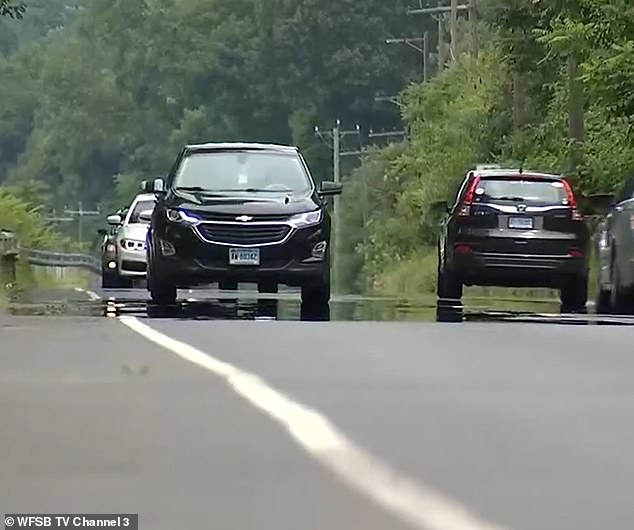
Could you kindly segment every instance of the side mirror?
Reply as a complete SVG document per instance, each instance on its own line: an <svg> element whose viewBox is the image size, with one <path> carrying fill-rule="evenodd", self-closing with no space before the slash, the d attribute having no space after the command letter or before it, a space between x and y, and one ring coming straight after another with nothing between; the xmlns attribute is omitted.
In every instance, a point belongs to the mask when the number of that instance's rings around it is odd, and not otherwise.
<svg viewBox="0 0 634 530"><path fill-rule="evenodd" d="M108 232L104 229L98 229L97 232L97 234L102 236L106 236Z"/></svg>
<svg viewBox="0 0 634 530"><path fill-rule="evenodd" d="M320 196L331 196L340 195L342 192L342 185L331 181L322 181L320 191L318 192Z"/></svg>
<svg viewBox="0 0 634 530"><path fill-rule="evenodd" d="M152 218L153 212L153 210L145 210L139 213L139 219L146 222L150 223Z"/></svg>
<svg viewBox="0 0 634 530"><path fill-rule="evenodd" d="M159 178L150 181L142 181L141 186L142 191L146 193L164 193L165 187L163 179Z"/></svg>
<svg viewBox="0 0 634 530"><path fill-rule="evenodd" d="M117 214L114 214L107 217L107 223L110 225L121 225L123 220L121 216Z"/></svg>

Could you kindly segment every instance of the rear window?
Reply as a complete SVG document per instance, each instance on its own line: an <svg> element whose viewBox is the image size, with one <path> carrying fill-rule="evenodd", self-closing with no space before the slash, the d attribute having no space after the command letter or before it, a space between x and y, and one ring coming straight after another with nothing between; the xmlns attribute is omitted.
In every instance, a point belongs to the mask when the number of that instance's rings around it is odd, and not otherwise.
<svg viewBox="0 0 634 530"><path fill-rule="evenodd" d="M535 180L516 178L487 178L480 181L475 191L475 201L480 202L495 201L533 203L562 204L568 204L568 197L566 189L561 181L557 180Z"/></svg>

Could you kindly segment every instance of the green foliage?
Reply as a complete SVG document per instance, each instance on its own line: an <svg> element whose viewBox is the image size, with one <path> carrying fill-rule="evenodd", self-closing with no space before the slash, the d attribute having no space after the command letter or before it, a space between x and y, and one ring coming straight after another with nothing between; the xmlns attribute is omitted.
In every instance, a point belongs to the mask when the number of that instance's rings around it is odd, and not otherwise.
<svg viewBox="0 0 634 530"><path fill-rule="evenodd" d="M11 18L18 19L22 18L26 7L22 2L17 3L12 0L0 0L0 16L5 16Z"/></svg>
<svg viewBox="0 0 634 530"><path fill-rule="evenodd" d="M31 201L22 199L4 188L0 187L0 227L11 230L16 233L21 246L25 248L50 249L63 249L69 247L68 241L63 238L51 228L49 224L40 215L38 206L34 206Z"/></svg>
<svg viewBox="0 0 634 530"><path fill-rule="evenodd" d="M266 3L256 0L98 0L78 4L84 7L66 16L62 0L51 0L45 16L28 10L22 22L34 29L17 50L10 46L8 57L0 61L0 181L11 184L36 180L46 183L52 192L50 206L60 209L81 199L85 205L121 205L131 197L135 181L166 174L181 145L199 141L249 140L300 144L319 179L330 177L330 154L315 138L312 127L331 123L336 119L379 129L396 127L401 119L395 109L374 108L374 93L397 91L419 69L412 56L397 47L387 47L378 35L396 34L414 23L405 13L405 0L398 0L398 9L379 0L369 0L361 4L354 0L272 0Z"/></svg>

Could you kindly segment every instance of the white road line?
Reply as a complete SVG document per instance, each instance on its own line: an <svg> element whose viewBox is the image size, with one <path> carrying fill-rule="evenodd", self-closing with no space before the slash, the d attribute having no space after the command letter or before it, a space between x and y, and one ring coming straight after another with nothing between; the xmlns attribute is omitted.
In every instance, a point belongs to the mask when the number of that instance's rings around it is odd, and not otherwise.
<svg viewBox="0 0 634 530"><path fill-rule="evenodd" d="M487 522L470 513L461 505L444 497L430 488L396 472L350 440L318 412L300 403L294 401L269 385L259 377L213 357L189 345L167 336L142 323L134 317L119 317L120 322L149 340L171 351L186 360L208 370L221 378L241 396L284 426L292 437L314 458L358 491L366 495L383 508L413 527L423 530L505 530L504 528Z"/></svg>
<svg viewBox="0 0 634 530"><path fill-rule="evenodd" d="M102 300L101 299L101 297L96 293L92 291L83 289L84 288L75 287L75 291L87 294L90 299L94 301Z"/></svg>
<svg viewBox="0 0 634 530"><path fill-rule="evenodd" d="M96 301L101 300L101 297L96 293L92 291L86 291L91 300Z"/></svg>

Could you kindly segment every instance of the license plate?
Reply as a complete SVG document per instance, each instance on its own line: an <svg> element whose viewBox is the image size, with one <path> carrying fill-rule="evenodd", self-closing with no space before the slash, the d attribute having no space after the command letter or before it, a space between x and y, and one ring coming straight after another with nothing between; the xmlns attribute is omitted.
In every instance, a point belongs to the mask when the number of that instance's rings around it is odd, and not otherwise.
<svg viewBox="0 0 634 530"><path fill-rule="evenodd" d="M533 228L534 225L532 217L510 217L508 222L509 228L529 230Z"/></svg>
<svg viewBox="0 0 634 530"><path fill-rule="evenodd" d="M257 249L251 249L231 248L229 251L229 265L247 265L256 266L260 264L260 250L256 248Z"/></svg>

